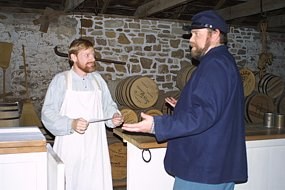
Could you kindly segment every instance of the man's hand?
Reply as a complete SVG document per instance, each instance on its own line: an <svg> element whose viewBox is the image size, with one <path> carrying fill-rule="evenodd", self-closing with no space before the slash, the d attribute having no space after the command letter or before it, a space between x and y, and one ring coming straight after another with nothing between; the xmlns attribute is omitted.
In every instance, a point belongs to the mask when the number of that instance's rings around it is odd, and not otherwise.
<svg viewBox="0 0 285 190"><path fill-rule="evenodd" d="M138 132L151 133L153 122L153 118L154 120L153 116L145 114L142 111L141 116L143 120L140 122L132 124L125 124L124 122L122 129L127 131L134 132Z"/></svg>
<svg viewBox="0 0 285 190"><path fill-rule="evenodd" d="M89 124L86 120L82 118L77 118L79 119L74 119L72 122L72 126L73 130L80 134L84 134L87 129Z"/></svg>
<svg viewBox="0 0 285 190"><path fill-rule="evenodd" d="M177 100L175 98L171 97L167 97L166 96L165 101L169 104L174 108L176 106Z"/></svg>
<svg viewBox="0 0 285 190"><path fill-rule="evenodd" d="M115 126L119 126L123 124L122 123L124 122L124 120L123 116L118 113L115 113L112 118L112 122Z"/></svg>

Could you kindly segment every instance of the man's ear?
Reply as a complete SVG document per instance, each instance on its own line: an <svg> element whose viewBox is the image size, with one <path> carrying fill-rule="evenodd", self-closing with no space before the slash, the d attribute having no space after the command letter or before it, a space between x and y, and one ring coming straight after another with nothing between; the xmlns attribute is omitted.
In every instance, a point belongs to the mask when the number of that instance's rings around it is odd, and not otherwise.
<svg viewBox="0 0 285 190"><path fill-rule="evenodd" d="M74 63L77 59L77 56L75 54L71 54L70 57L70 58Z"/></svg>
<svg viewBox="0 0 285 190"><path fill-rule="evenodd" d="M220 34L221 33L219 29L215 29L213 33L212 31L212 35L214 35L215 39L219 38Z"/></svg>

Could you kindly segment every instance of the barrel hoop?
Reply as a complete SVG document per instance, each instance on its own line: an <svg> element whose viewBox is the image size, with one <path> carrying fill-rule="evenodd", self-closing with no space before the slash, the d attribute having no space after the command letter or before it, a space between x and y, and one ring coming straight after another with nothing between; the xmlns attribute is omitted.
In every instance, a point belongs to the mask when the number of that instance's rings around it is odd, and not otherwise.
<svg viewBox="0 0 285 190"><path fill-rule="evenodd" d="M19 117L13 117L9 118L0 118L0 120L15 120L21 118Z"/></svg>

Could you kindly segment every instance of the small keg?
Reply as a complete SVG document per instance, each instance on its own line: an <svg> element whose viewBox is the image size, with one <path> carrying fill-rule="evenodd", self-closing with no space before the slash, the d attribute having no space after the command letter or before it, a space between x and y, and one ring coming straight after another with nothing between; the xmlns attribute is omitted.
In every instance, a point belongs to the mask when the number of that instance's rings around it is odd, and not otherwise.
<svg viewBox="0 0 285 190"><path fill-rule="evenodd" d="M264 127L268 128L272 128L275 127L275 114L271 112L267 112L265 113L264 114L263 123Z"/></svg>
<svg viewBox="0 0 285 190"><path fill-rule="evenodd" d="M278 129L285 128L285 114L276 114L275 117L275 122L274 120L275 125Z"/></svg>

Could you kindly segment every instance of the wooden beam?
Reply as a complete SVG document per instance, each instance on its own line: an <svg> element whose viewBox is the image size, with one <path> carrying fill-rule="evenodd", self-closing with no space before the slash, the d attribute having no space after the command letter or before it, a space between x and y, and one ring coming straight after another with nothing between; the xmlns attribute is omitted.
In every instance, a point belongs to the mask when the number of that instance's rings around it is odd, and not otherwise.
<svg viewBox="0 0 285 190"><path fill-rule="evenodd" d="M267 18L268 23L268 27L271 28L280 27L285 26L285 14L281 15L275 16L271 16Z"/></svg>
<svg viewBox="0 0 285 190"><path fill-rule="evenodd" d="M102 14L104 14L106 10L109 5L111 0L104 0L104 3L102 8L100 12Z"/></svg>
<svg viewBox="0 0 285 190"><path fill-rule="evenodd" d="M243 17L249 16L261 13L261 11L260 0L249 0L249 1L230 7L222 9L217 10L222 17L226 20L230 20L238 18ZM263 12L271 11L274 10L278 9L283 8L285 7L285 1L283 0L262 0L263 4L262 6Z"/></svg>
<svg viewBox="0 0 285 190"><path fill-rule="evenodd" d="M221 8L223 4L224 4L226 0L219 0L217 4L216 4L214 8L215 10Z"/></svg>
<svg viewBox="0 0 285 190"><path fill-rule="evenodd" d="M187 3L195 0L175 0L177 1L169 0L153 0L138 7L134 15L135 16L141 18L143 18L151 15L162 11L176 6L180 4Z"/></svg>
<svg viewBox="0 0 285 190"><path fill-rule="evenodd" d="M64 10L67 11L71 11L75 9L77 7L86 0L66 0L65 5L65 6Z"/></svg>

